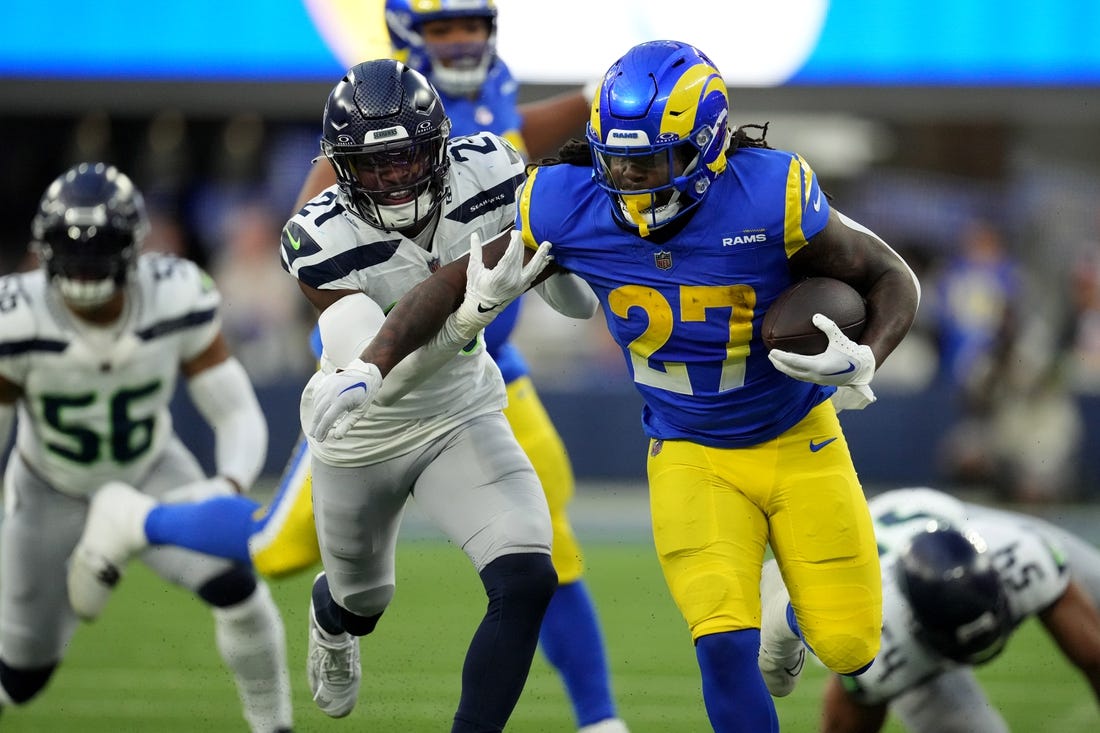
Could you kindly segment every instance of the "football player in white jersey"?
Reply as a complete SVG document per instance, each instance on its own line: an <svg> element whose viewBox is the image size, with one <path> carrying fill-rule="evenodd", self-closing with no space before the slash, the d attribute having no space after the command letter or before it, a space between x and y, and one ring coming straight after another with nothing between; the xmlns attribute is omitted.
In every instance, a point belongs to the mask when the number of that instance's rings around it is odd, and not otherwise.
<svg viewBox="0 0 1100 733"><path fill-rule="evenodd" d="M103 562L93 543L78 546L92 493L137 490L163 501L246 490L261 470L268 440L265 419L242 367L230 354L219 329L219 296L210 278L192 263L170 256L139 253L149 225L141 195L126 175L103 163L82 163L61 174L45 191L31 229L42 268L0 279L0 445L7 445L14 423L18 429L4 477L5 512L0 534L0 651L0 706L24 704L44 689L84 615L70 604L66 591L66 563L85 568L84 576L117 583L121 568ZM291 706L283 623L267 587L241 565L176 548L152 548L141 559L162 578L192 591L213 609L218 649L234 676L250 730L260 733L291 730ZM186 380L191 400L215 430L218 476L209 479L173 430L168 406L181 374Z"/></svg>
<svg viewBox="0 0 1100 733"><path fill-rule="evenodd" d="M314 511L324 570L315 582L311 604L308 671L314 699L329 716L347 715L356 703L360 674L359 637L372 632L395 593L394 553L403 509L410 496L475 565L488 597L488 607L467 652L452 731L502 731L522 691L537 644L541 619L558 582L550 558L551 529L546 500L536 475L504 417L505 391L501 374L486 351L480 332L499 309L524 291L546 263L547 244L526 268L518 237L508 255L491 270L482 267L479 242L511 229L525 165L513 146L492 132L449 138L450 122L436 92L421 74L392 59L355 65L331 92L323 116L322 151L337 173L337 184L312 199L283 229L282 261L321 316L323 367L303 391L301 413L312 457ZM402 397L334 422L329 412L344 412L343 400L368 386L376 390L382 377L356 358L375 333L357 312L366 302L385 310L439 267L469 253L470 296L435 340L451 352L444 366ZM590 317L596 309L590 290L569 277L553 277L538 288L547 301L569 316ZM314 415L314 402L331 407ZM478 311L473 303L495 304Z"/></svg>
<svg viewBox="0 0 1100 733"><path fill-rule="evenodd" d="M881 729L892 712L910 733L1007 733L1009 726L986 697L972 669L991 660L1003 650L1013 631L1027 618L1035 616L1100 697L1100 550L1079 537L1036 517L964 502L928 487L887 491L869 501L882 557L884 623L880 653L867 672L857 678L830 677L826 685L821 729L826 733L873 733ZM775 611L785 603L786 592L773 565L761 584L770 599L765 606L765 634L794 637L784 616Z"/></svg>

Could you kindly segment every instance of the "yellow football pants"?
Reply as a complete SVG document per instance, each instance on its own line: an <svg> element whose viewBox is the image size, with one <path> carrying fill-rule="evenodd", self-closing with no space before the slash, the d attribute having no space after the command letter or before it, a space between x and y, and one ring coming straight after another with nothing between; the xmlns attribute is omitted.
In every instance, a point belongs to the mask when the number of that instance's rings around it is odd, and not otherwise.
<svg viewBox="0 0 1100 733"><path fill-rule="evenodd" d="M870 515L834 408L828 400L812 410L806 418L778 438L753 447L730 449L712 448L685 441L651 441L648 464L654 542L668 587L695 640L704 635L761 626L759 585L766 544L770 544L781 569L801 631L817 657L829 668L840 673L856 671L871 661L878 650L882 616L881 581L876 545Z"/></svg>

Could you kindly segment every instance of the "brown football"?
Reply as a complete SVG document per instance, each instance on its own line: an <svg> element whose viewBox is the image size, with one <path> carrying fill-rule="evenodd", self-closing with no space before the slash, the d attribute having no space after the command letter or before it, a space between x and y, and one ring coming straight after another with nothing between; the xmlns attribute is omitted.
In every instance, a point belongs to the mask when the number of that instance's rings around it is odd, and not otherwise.
<svg viewBox="0 0 1100 733"><path fill-rule="evenodd" d="M761 334L767 348L808 355L819 354L827 348L829 338L812 323L813 314L821 313L833 320L850 339L857 340L862 333L866 319L865 301L857 291L842 281L821 276L802 280L790 286L771 305L764 316Z"/></svg>

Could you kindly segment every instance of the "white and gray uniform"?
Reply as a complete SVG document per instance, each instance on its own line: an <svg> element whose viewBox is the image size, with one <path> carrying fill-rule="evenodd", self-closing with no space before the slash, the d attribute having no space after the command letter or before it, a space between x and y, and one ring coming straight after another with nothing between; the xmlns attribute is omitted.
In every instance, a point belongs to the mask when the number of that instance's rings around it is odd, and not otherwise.
<svg viewBox="0 0 1100 733"><path fill-rule="evenodd" d="M319 542L331 592L339 604L361 615L379 614L393 597L394 553L404 507L410 494L448 537L466 552L478 570L505 553L549 552L551 532L545 498L531 464L517 443L502 412L507 399L502 377L479 337L429 378L390 406L374 404L343 440L311 441L314 510ZM359 290L385 310L434 271L468 253L470 234L477 233L484 242L512 227L516 209L515 191L525 177L522 159L505 140L488 132L449 140L448 191L429 241L419 242L373 227L345 209L334 185L313 199L284 227L281 247L283 267L303 283L316 289ZM312 391L307 385L301 404L303 425L309 425L313 409Z"/></svg>
<svg viewBox="0 0 1100 733"><path fill-rule="evenodd" d="M5 470L0 597L0 641L5 661L15 667L39 667L59 661L77 623L66 596L65 566L83 528L90 494L108 480L120 480L156 497L205 477L200 465L174 433L169 408L182 362L201 354L217 335L220 297L208 276L192 263L173 257L148 254L141 256L128 286L126 311L117 323L105 328L92 327L72 316L40 270L0 277L0 375L24 390L18 405L17 437ZM230 562L175 548L148 549L141 557L161 578L193 590L232 567Z"/></svg>
<svg viewBox="0 0 1100 733"><path fill-rule="evenodd" d="M971 528L985 541L1004 586L1013 619L1017 624L1049 607L1062 596L1072 576L1096 600L1100 600L1097 572L1100 567L1100 550L1064 530L1035 517L966 503L930 488L891 490L872 499L869 504L882 556L884 625L880 652L867 672L855 678L841 678L855 700L868 704L886 703L910 733L1008 733L1008 725L988 700L970 666L959 665L928 650L912 634L912 612L896 584L895 569L899 551L913 534L923 530L930 520L944 521L953 526Z"/></svg>

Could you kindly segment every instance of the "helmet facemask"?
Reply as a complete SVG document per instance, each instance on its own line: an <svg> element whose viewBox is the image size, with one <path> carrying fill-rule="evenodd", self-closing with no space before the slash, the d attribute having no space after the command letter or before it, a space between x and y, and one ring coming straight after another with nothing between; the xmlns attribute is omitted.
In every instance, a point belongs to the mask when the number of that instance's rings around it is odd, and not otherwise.
<svg viewBox="0 0 1100 733"><path fill-rule="evenodd" d="M470 95L479 91L486 81L494 56L493 45L491 41L474 43L426 44L425 49L431 64L430 79L435 86L444 93L454 97Z"/></svg>
<svg viewBox="0 0 1100 733"><path fill-rule="evenodd" d="M710 180L691 175L701 161L699 151L687 143L669 145L625 148L596 145L591 146L597 183L617 202L616 216L626 224L637 228L642 237L676 218L683 211L698 203L709 187Z"/></svg>
<svg viewBox="0 0 1100 733"><path fill-rule="evenodd" d="M449 161L446 154L446 141L449 130L448 126L434 135L416 140L402 139L382 144L349 148L323 143L324 153L334 167L339 185L349 207L372 226L389 231L405 231L426 220L441 205L445 192L444 182ZM404 134L403 128L398 128L398 134Z"/></svg>
<svg viewBox="0 0 1100 733"><path fill-rule="evenodd" d="M48 277L67 304L80 309L96 307L106 303L124 286L135 264L137 248L134 243L132 233L106 228L73 226L64 231L53 230L38 242L37 249ZM59 241L65 237L70 238L68 242Z"/></svg>

